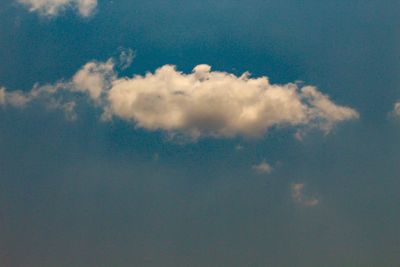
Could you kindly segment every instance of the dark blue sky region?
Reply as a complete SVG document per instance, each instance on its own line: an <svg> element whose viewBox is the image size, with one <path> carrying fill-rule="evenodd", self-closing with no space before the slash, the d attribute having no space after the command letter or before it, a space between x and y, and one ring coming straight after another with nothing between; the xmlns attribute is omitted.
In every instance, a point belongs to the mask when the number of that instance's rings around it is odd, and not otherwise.
<svg viewBox="0 0 400 267"><path fill-rule="evenodd" d="M209 64L213 69L239 75L248 70L254 77L267 76L273 84L285 84L296 81L315 86L336 104L353 108L360 114L359 118L335 125L329 133L315 129L306 132L302 140L292 137L298 128L277 125L260 138L238 136L213 138L209 136L190 142L171 141L163 130L152 131L116 116L110 121L101 121L102 109L83 97L79 99L76 121L68 121L61 110L50 110L38 100L20 108L0 104L0 266L21 267L175 266L211 267L215 266L328 267L395 267L400 265L400 166L400 121L391 111L400 97L400 5L398 1L339 0L329 1L295 0L245 1L104 1L100 0L94 13L86 17L70 7L55 16L46 17L13 0L1 0L0 7L0 87L27 92L36 84L44 85L68 80L85 64L94 60L102 62L117 56L122 49L132 49L135 53L133 64L119 73L120 77L146 73L166 64L176 65L179 70L189 74L197 64ZM256 167L261 162L268 163L272 171Z"/></svg>

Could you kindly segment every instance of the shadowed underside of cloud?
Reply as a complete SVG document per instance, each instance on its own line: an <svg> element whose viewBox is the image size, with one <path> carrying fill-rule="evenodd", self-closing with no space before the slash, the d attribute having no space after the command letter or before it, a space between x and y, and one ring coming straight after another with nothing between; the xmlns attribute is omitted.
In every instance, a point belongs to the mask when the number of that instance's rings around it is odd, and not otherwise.
<svg viewBox="0 0 400 267"><path fill-rule="evenodd" d="M191 73L186 74L179 71L173 65L166 65L159 68L153 73L148 73L143 76L138 75L131 77L119 77L115 67L122 64L112 59L105 62L90 62L85 65L67 82L59 82L53 85L36 86L29 92L14 91L8 92L3 88L0 92L0 104L21 107L38 98L43 98L55 108L61 108L72 114L75 103L73 99L77 94L86 94L94 105L104 110L102 119L109 120L115 117L134 123L138 127L151 131L163 131L172 136L181 136L193 140L203 137L221 138L239 136L252 137L260 137L266 134L269 129L279 127L296 127L300 129L316 128L328 133L338 122L359 118L358 113L353 109L333 103L328 96L323 94L311 85L300 88L295 82L282 85L270 83L267 77L251 78L248 72L238 76L227 72L211 71L211 67L205 64L196 66ZM127 56L126 61L132 61Z"/></svg>
<svg viewBox="0 0 400 267"><path fill-rule="evenodd" d="M32 12L37 12L43 16L52 17L56 16L65 10L65 9L70 8L74 9L83 17L87 17L91 15L94 11L97 5L97 0L16 0L20 3L26 6Z"/></svg>

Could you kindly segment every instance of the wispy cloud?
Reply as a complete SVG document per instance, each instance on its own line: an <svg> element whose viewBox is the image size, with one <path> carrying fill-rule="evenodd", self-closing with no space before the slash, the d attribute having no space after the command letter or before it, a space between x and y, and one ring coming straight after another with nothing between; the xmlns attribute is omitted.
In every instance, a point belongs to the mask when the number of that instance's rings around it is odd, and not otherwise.
<svg viewBox="0 0 400 267"><path fill-rule="evenodd" d="M69 8L76 10L82 17L88 17L92 15L95 10L97 6L97 0L16 0L28 8L30 12L37 12L40 16L53 17L58 15L64 11Z"/></svg>
<svg viewBox="0 0 400 267"><path fill-rule="evenodd" d="M305 184L303 183L293 183L295 184L291 184L291 196L293 201L299 204L306 206L315 206L319 204L319 200L316 197L307 195L305 192Z"/></svg>
<svg viewBox="0 0 400 267"><path fill-rule="evenodd" d="M23 108L33 101L37 100L41 100L45 104L48 109L54 110L56 109L64 111L66 118L71 121L76 119L77 115L75 111L76 102L75 101L75 97L69 93L69 89L65 92L64 84L60 82L53 85L47 85L41 86L35 85L33 89L29 92L25 92L18 90L11 91L7 91L6 88L0 88L0 106L10 106L16 108Z"/></svg>
<svg viewBox="0 0 400 267"><path fill-rule="evenodd" d="M237 136L253 137L263 137L271 128L284 127L296 127L300 129L319 129L328 133L337 123L358 118L358 113L352 108L338 105L331 101L329 97L312 86L305 86L301 88L295 83L283 84L271 84L267 77L252 78L247 72L239 76L230 73L211 70L210 66L205 64L196 66L191 73L186 74L177 70L175 66L169 65L162 66L152 73L130 77L119 77L116 68L124 68L132 62L133 53L126 53L120 58L123 62L113 59L103 62L92 61L86 64L67 82L59 82L54 85L37 86L29 92L0 90L0 103L17 107L22 106L40 97L50 98L63 92L63 98L73 99L78 94L86 94L94 105L104 110L102 118L106 120L116 117L133 123L138 127L151 131L163 131L172 136L182 136L191 140L196 140L203 137L226 138Z"/></svg>

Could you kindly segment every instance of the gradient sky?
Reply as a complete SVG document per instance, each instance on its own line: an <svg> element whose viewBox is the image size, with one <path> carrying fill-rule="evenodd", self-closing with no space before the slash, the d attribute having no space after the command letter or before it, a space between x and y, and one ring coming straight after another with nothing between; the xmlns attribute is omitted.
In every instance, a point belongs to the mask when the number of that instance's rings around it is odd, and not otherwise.
<svg viewBox="0 0 400 267"><path fill-rule="evenodd" d="M395 103L400 100L400 3L396 1L343 0L323 1L306 0L192 1L159 1L98 0L97 6L82 7L79 0L49 13L48 7L33 9L34 0L1 0L0 8L0 85L10 93L20 90L28 94L36 83L40 86L69 81L87 62L102 62L118 57L121 51L134 51L133 63L127 68L120 69L118 77L130 77L154 71L165 64L172 64L185 73L190 73L195 65L208 64L215 70L240 75L248 70L253 77L267 76L272 84L282 85L298 81L315 86L337 105L348 107L359 113L359 117L336 123L328 132L305 124L301 141L293 137L300 127L277 124L257 139L241 135L212 137L206 135L194 140L175 140L163 128L153 131L121 116L105 121L101 119L102 106L83 94L76 95L76 120L67 119L61 109L51 109L43 98L18 107L0 103L0 265L14 267L192 266L205 267L235 266L308 267L395 267L400 265L400 117L393 112Z"/></svg>

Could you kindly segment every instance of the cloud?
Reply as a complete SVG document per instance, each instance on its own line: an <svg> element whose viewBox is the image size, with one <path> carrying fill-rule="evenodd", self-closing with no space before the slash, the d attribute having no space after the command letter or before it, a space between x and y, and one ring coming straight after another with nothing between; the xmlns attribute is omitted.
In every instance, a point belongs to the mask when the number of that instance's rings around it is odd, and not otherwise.
<svg viewBox="0 0 400 267"><path fill-rule="evenodd" d="M40 15L48 17L53 17L58 15L66 9L71 8L75 10L83 17L88 17L92 15L97 6L97 0L16 0L28 8L30 12L38 12Z"/></svg>
<svg viewBox="0 0 400 267"><path fill-rule="evenodd" d="M4 105L6 100L5 101L6 93L6 89L3 87L1 87L0 90L0 105Z"/></svg>
<svg viewBox="0 0 400 267"><path fill-rule="evenodd" d="M306 206L315 206L319 204L319 200L315 197L311 196L307 196L304 191L305 191L305 184L303 183L295 183L291 185L291 196L293 201L299 204Z"/></svg>
<svg viewBox="0 0 400 267"><path fill-rule="evenodd" d="M41 86L35 85L31 91L27 92L19 91L21 90L7 91L4 87L0 89L0 106L10 106L16 108L23 108L33 101L38 100L42 101L48 109L54 110L56 109L64 111L66 118L71 121L76 119L77 115L75 111L76 102L72 99L70 99L75 97L68 94L69 90L65 91L66 84L60 82L53 85L47 85Z"/></svg>
<svg viewBox="0 0 400 267"><path fill-rule="evenodd" d="M121 70L124 70L131 66L132 63L135 56L134 52L130 49L120 48L119 51L120 52L118 61L118 65Z"/></svg>
<svg viewBox="0 0 400 267"><path fill-rule="evenodd" d="M3 87L0 92L0 104L3 105L9 105L15 107L22 107L24 106L34 98L33 93L34 89L29 93L25 93L21 91L15 91L9 92Z"/></svg>
<svg viewBox="0 0 400 267"><path fill-rule="evenodd" d="M252 166L252 169L259 174L267 174L271 173L273 169L272 166L265 161L262 161L261 163Z"/></svg>
<svg viewBox="0 0 400 267"><path fill-rule="evenodd" d="M315 87L309 86L300 88L294 83L279 85L270 84L267 77L251 78L248 73L238 76L227 72L211 71L211 67L207 65L199 65L194 68L192 73L186 74L176 70L171 64L159 68L153 73L148 73L142 77L138 75L131 78L121 78L114 80L112 86L107 93L107 107L106 114L110 117L115 116L133 122L139 127L152 131L161 130L171 133L179 133L194 139L206 136L217 137L231 137L239 135L250 137L259 137L265 135L268 130L275 127L292 126L300 126L316 127L328 132L336 123L358 118L358 113L351 108L336 105L325 95L319 92Z"/></svg>
<svg viewBox="0 0 400 267"><path fill-rule="evenodd" d="M100 100L101 95L106 92L107 88L110 88L112 81L116 79L116 75L114 71L114 63L111 59L104 63L98 62L90 62L86 64L73 76L71 85L71 89L76 91L88 93L91 98L96 101Z"/></svg>
<svg viewBox="0 0 400 267"><path fill-rule="evenodd" d="M244 146L240 144L238 144L235 146L235 150L238 151L240 151L244 149Z"/></svg>
<svg viewBox="0 0 400 267"><path fill-rule="evenodd" d="M394 107L394 111L393 112L395 116L400 116L400 102L397 102Z"/></svg>
<svg viewBox="0 0 400 267"><path fill-rule="evenodd" d="M63 92L62 99L71 98L82 93L88 96L92 103L103 110L103 119L109 120L115 117L133 123L138 127L151 131L162 131L171 136L179 136L194 141L202 137L225 138L240 136L254 138L264 136L272 128L293 127L300 129L319 129L328 133L337 123L358 118L358 113L351 108L337 105L313 86L305 86L301 88L296 83L282 84L271 84L267 77L252 78L248 72L239 76L225 72L211 70L211 66L204 64L196 66L191 73L184 73L177 70L175 66L167 65L160 67L153 73L149 72L142 76L118 77L118 69L125 69L132 61L133 53L127 52L121 56L119 60L111 59L105 62L92 61L86 64L67 82L59 82L52 86L37 87L26 93L18 91L7 92L3 89L1 98L4 103L13 106L23 106L31 101L40 97L50 98ZM60 107L66 103L58 101Z"/></svg>

